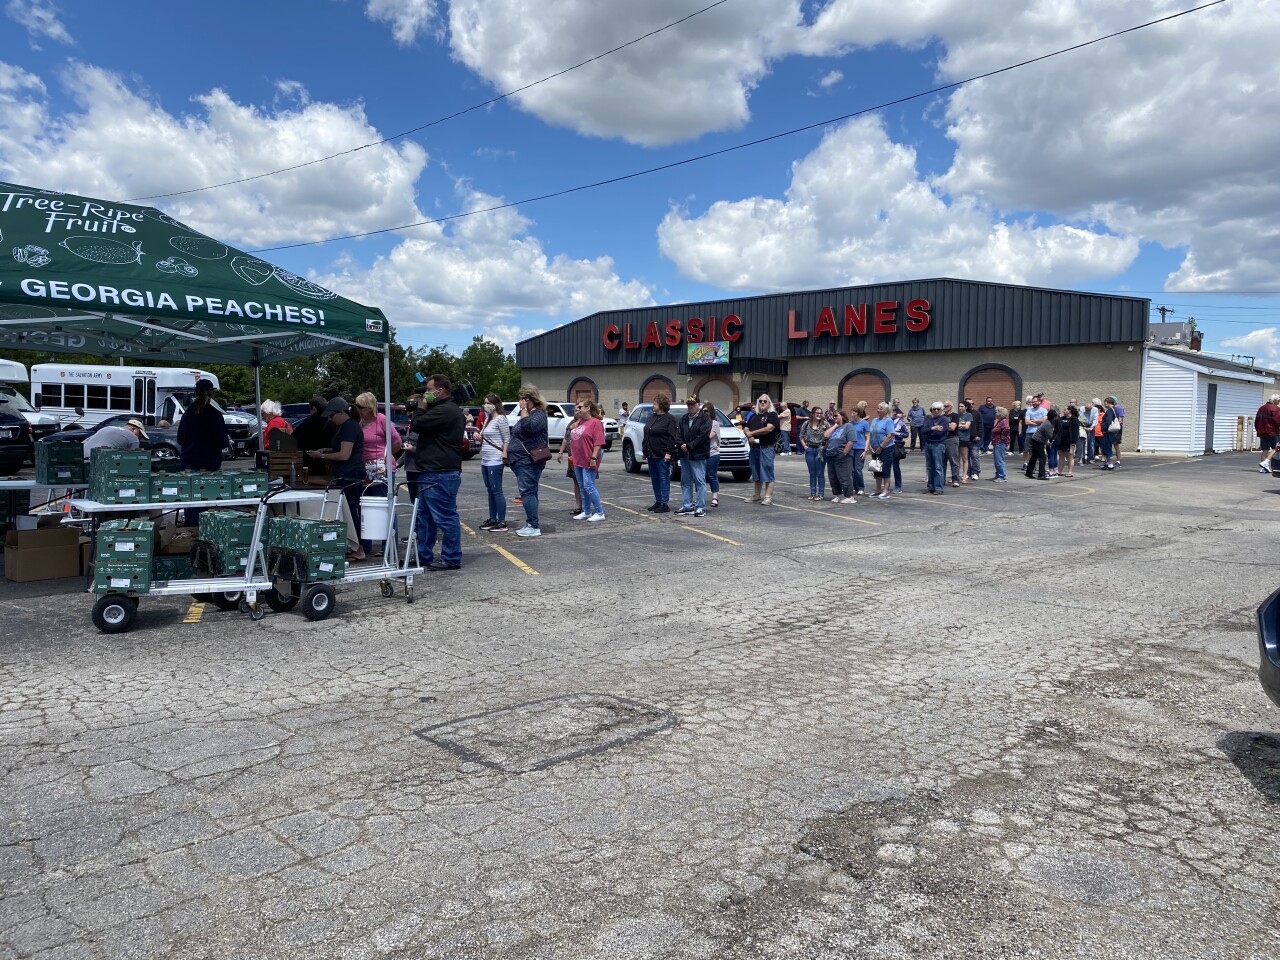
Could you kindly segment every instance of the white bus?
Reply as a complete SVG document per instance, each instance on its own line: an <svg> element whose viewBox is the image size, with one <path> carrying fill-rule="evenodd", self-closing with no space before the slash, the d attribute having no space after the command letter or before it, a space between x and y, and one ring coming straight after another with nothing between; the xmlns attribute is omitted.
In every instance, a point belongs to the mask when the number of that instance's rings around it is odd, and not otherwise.
<svg viewBox="0 0 1280 960"><path fill-rule="evenodd" d="M138 417L149 425L177 425L182 414L193 400L196 381L208 378L217 389L219 382L215 374L195 368L140 367L46 363L33 365L30 372L32 402L43 414L76 419L78 427L89 427L109 418L124 414ZM254 452L257 445L257 418L251 415L224 412L234 456ZM84 412L77 417L76 408Z"/></svg>

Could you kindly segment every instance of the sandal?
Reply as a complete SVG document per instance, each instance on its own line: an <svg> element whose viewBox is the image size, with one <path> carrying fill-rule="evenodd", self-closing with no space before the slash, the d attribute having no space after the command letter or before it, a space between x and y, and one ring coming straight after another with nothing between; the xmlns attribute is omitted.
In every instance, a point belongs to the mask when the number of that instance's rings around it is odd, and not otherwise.
<svg viewBox="0 0 1280 960"><path fill-rule="evenodd" d="M716 509L719 505L718 498L712 497L711 506Z"/></svg>

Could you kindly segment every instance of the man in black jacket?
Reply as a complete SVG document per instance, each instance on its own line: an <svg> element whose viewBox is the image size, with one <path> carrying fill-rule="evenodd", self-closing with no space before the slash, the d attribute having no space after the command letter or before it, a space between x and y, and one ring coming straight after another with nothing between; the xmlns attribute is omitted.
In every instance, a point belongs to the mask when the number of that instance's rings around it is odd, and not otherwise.
<svg viewBox="0 0 1280 960"><path fill-rule="evenodd" d="M674 514L679 516L705 517L706 461L710 455L711 437L711 418L703 412L697 398L691 396L687 401L687 410L679 422L682 505Z"/></svg>
<svg viewBox="0 0 1280 960"><path fill-rule="evenodd" d="M465 414L451 396L452 384L448 377L436 373L427 380L422 401L412 422L411 431L416 437L412 463L418 474L418 495L416 503L417 558L429 570L460 570L462 560L460 520L457 507L457 498L461 481L462 443L464 434ZM438 563L434 558L435 542L441 533L443 537Z"/></svg>

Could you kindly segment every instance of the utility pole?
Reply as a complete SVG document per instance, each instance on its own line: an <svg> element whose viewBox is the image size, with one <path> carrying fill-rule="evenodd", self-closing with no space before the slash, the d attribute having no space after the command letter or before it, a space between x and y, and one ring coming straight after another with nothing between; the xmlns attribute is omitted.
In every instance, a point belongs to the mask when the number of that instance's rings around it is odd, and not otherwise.
<svg viewBox="0 0 1280 960"><path fill-rule="evenodd" d="M1155 308L1161 316L1161 323L1166 322L1167 315L1176 313L1177 312L1173 309L1162 305Z"/></svg>

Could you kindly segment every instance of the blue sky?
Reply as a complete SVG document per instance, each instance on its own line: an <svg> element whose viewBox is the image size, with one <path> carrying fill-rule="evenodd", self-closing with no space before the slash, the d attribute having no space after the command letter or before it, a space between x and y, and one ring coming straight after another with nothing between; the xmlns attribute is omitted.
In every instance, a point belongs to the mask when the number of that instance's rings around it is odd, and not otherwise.
<svg viewBox="0 0 1280 960"><path fill-rule="evenodd" d="M509 346L518 338L603 308L936 275L1139 294L1197 319L1211 349L1250 354L1280 365L1280 194L1276 182L1279 13L1236 1L952 92L623 184L439 226L274 252L276 262L387 311L404 343L464 347L477 332ZM193 5L6 0L0 39L0 179L120 200L260 173L395 134L528 83L696 11L708 0L329 0ZM387 227L547 192L660 164L851 112L1184 9L1168 2L896 0L730 0L683 24L529 92L386 145L248 184L153 201L202 230L248 248L272 247Z"/></svg>

